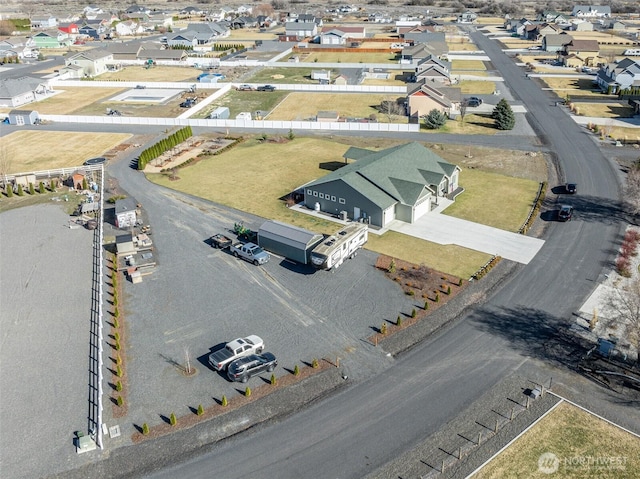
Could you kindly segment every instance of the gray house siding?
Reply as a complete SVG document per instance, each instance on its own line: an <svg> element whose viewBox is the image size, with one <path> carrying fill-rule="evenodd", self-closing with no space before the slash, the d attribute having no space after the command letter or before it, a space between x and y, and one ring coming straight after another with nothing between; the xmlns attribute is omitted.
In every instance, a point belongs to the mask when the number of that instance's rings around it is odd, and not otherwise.
<svg viewBox="0 0 640 479"><path fill-rule="evenodd" d="M349 219L356 220L367 217L371 225L382 226L382 209L367 198L342 181L332 181L334 182L325 183L311 187L305 187L305 205L313 210L316 202L320 204L320 210L325 212L332 213L339 215L341 211L347 211L347 215ZM360 211L359 217L354 217L354 212Z"/></svg>

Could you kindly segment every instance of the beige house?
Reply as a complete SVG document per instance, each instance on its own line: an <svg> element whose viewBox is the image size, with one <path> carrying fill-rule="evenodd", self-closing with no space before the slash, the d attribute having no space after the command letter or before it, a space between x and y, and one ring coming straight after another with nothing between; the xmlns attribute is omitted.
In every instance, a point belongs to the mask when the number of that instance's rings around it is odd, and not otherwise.
<svg viewBox="0 0 640 479"><path fill-rule="evenodd" d="M572 67L595 66L605 61L599 57L599 46L597 40L584 40L572 39L571 42L567 43L559 54L559 58L564 66Z"/></svg>
<svg viewBox="0 0 640 479"><path fill-rule="evenodd" d="M435 109L446 114L451 118L457 116L460 112L460 107L462 100L462 94L460 88L441 86L436 87L437 84L423 82L416 83L414 88L408 92L407 99L407 103L408 115L412 118L419 118L427 115L431 110Z"/></svg>
<svg viewBox="0 0 640 479"><path fill-rule="evenodd" d="M103 49L94 49L73 54L65 59L65 67L69 67L64 71L68 71L70 77L80 78L87 77L95 77L108 71L108 66L114 61L113 54Z"/></svg>

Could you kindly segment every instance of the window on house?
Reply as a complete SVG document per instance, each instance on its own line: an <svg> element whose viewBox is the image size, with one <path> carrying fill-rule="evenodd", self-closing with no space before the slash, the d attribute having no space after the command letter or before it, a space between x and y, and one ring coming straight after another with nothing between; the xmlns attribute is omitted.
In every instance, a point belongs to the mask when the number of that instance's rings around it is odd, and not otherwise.
<svg viewBox="0 0 640 479"><path fill-rule="evenodd" d="M320 192L319 194L319 198L324 199L324 194Z"/></svg>
<svg viewBox="0 0 640 479"><path fill-rule="evenodd" d="M313 194L314 197L318 197L318 192L316 191L314 191Z"/></svg>
<svg viewBox="0 0 640 479"><path fill-rule="evenodd" d="M346 204L346 202L344 198L339 198L339 203L342 204Z"/></svg>
<svg viewBox="0 0 640 479"><path fill-rule="evenodd" d="M331 196L331 200L332 202L336 202L336 196Z"/></svg>
<svg viewBox="0 0 640 479"><path fill-rule="evenodd" d="M312 195L313 194L312 190L308 189L307 192L308 195Z"/></svg>

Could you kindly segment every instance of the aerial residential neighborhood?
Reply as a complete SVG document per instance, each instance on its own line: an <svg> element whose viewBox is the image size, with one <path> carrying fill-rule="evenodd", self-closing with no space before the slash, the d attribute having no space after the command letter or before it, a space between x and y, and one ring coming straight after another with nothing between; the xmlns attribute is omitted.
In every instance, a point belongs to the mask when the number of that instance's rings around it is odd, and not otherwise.
<svg viewBox="0 0 640 479"><path fill-rule="evenodd" d="M402 2L274 2L83 4L10 2L0 6L0 355L0 475L14 478L195 477L327 477L639 477L640 433L640 306L640 11L634 1L609 4Z"/></svg>

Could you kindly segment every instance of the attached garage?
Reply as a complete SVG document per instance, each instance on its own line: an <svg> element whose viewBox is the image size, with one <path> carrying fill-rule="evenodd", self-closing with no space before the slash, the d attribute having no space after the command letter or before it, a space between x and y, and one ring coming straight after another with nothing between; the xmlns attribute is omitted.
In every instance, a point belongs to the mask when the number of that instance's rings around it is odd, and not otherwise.
<svg viewBox="0 0 640 479"><path fill-rule="evenodd" d="M265 222L260 228L258 232L258 242L259 246L274 253L303 264L308 264L310 260L310 253L313 248L323 240L323 235L312 232L295 226L272 220Z"/></svg>

